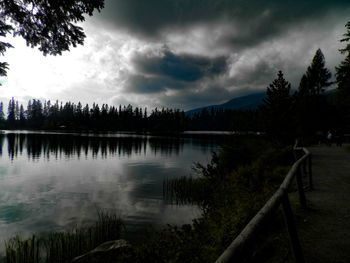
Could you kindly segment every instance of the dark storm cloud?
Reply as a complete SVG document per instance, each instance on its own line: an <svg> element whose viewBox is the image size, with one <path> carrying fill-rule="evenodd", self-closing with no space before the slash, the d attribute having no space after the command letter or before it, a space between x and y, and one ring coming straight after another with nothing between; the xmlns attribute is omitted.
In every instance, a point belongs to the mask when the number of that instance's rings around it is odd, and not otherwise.
<svg viewBox="0 0 350 263"><path fill-rule="evenodd" d="M214 85L199 91L195 89L190 89L183 93L180 92L171 96L168 96L164 94L160 96L161 102L162 100L163 105L170 105L175 108L180 108L186 110L192 109L207 105L211 105L220 104L225 102L232 98L240 95L240 92L234 91L236 92L231 92L220 86Z"/></svg>
<svg viewBox="0 0 350 263"><path fill-rule="evenodd" d="M126 44L119 56L114 56L116 65L121 57L127 57L128 68L123 79L117 84L124 94L141 98L146 101L188 109L200 106L221 103L234 97L264 90L276 76L278 69L282 71L295 89L312 58L313 53L318 47L325 51L326 58L333 69L339 60L337 56L339 47L331 43L337 43L340 36L337 30L345 25L350 8L350 0L321 1L289 0L152 0L145 1L135 0L106 0L106 6L97 18L101 22L95 24L105 26L106 31L124 36L134 41L131 45ZM163 45L167 48L159 49Z"/></svg>
<svg viewBox="0 0 350 263"><path fill-rule="evenodd" d="M140 54L134 57L133 62L137 71L147 75L150 75L164 78L168 78L179 81L192 82L197 81L205 77L210 77L224 73L227 71L227 59L223 56L212 58L203 56L184 54L175 54L166 48L159 56L150 56L146 54Z"/></svg>
<svg viewBox="0 0 350 263"><path fill-rule="evenodd" d="M185 85L181 82L177 82L168 78L158 77L148 77L138 74L131 74L128 78L127 83L125 87L125 91L130 92L142 94L149 93L159 93L164 91L167 89L183 89Z"/></svg>
<svg viewBox="0 0 350 263"><path fill-rule="evenodd" d="M148 93L161 93L167 90L184 90L195 89L203 82L212 80L216 77L226 73L228 69L228 59L223 56L213 57L213 58L204 56L185 54L176 54L168 48L162 48L160 51L154 50L154 52L135 53L131 61L135 71L128 76L126 84L124 88L128 92L145 94Z"/></svg>
<svg viewBox="0 0 350 263"><path fill-rule="evenodd" d="M158 38L163 31L170 31L173 29L181 29L198 24L208 24L220 22L224 20L232 22L240 31L233 35L227 35L224 39L239 46L258 42L262 39L283 32L291 25L296 24L305 19L309 19L322 16L331 10L349 6L349 0L321 1L289 0L282 1L280 0L207 0L150 0L146 1L134 0L106 0L106 6L99 17L116 27L144 37Z"/></svg>
<svg viewBox="0 0 350 263"><path fill-rule="evenodd" d="M226 81L231 85L239 87L245 86L256 87L266 86L271 81L271 77L276 75L279 70L282 70L281 65L283 64L279 61L275 61L270 58L266 59L263 59L253 64L248 68L244 68L240 69L238 73L232 78Z"/></svg>

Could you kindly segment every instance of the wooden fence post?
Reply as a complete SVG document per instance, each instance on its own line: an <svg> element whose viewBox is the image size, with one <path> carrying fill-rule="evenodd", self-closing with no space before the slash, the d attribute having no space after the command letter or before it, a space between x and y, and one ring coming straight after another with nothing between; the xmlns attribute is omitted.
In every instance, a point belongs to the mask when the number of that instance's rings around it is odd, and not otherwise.
<svg viewBox="0 0 350 263"><path fill-rule="evenodd" d="M301 168L300 165L297 169L296 175L297 187L298 185L299 200L302 207L305 208L306 206L306 200L303 185L301 172Z"/></svg>
<svg viewBox="0 0 350 263"><path fill-rule="evenodd" d="M308 157L308 169L309 185L311 191L313 188L313 183L312 168L312 157L311 153Z"/></svg>
<svg viewBox="0 0 350 263"><path fill-rule="evenodd" d="M290 242L295 260L296 263L305 263L300 243L298 237L292 211L291 208L288 196L288 194L284 194L284 195L282 199L282 204L284 213L285 223L286 223L290 239Z"/></svg>

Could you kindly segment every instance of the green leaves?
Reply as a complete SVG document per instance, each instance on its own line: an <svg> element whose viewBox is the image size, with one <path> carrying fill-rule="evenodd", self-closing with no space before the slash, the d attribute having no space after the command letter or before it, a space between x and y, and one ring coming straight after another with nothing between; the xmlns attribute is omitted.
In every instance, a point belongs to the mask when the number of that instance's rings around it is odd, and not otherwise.
<svg viewBox="0 0 350 263"><path fill-rule="evenodd" d="M343 36L345 37L339 41L343 42L347 42L347 43L344 49L340 49L341 54L346 54L345 58L336 69L336 80L338 85L337 89L336 98L338 107L343 119L343 125L345 125L345 129L350 130L350 22L346 23L347 32Z"/></svg>
<svg viewBox="0 0 350 263"><path fill-rule="evenodd" d="M347 29L347 33L343 34L344 38L339 41L342 42L350 42L350 20L345 26ZM350 54L350 43L347 43L346 47L343 49L338 50L343 54L347 52Z"/></svg>
<svg viewBox="0 0 350 263"><path fill-rule="evenodd" d="M91 16L96 8L99 12L104 6L104 0L59 0L61 1L51 0L44 1L32 0L19 1L11 0L2 0L0 3L0 36L5 37L8 33L12 32L14 36L22 36L26 41L27 45L33 48L39 46L39 50L45 55L60 55L65 51L69 51L70 46L75 47L84 43L85 36L83 29L75 24L85 20L84 14ZM12 47L9 43L0 42L0 52L3 56L7 48ZM6 76L7 64L3 63L0 66L0 76Z"/></svg>

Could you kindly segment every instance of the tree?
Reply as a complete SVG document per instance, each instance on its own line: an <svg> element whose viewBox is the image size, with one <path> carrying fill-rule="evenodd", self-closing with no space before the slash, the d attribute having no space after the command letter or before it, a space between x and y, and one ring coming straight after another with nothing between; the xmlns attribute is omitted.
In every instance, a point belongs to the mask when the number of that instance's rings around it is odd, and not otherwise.
<svg viewBox="0 0 350 263"><path fill-rule="evenodd" d="M325 59L321 49L318 49L315 54L305 73L301 79L298 90L295 95L296 107L296 120L298 135L305 137L313 136L317 131L330 129L330 124L328 117L332 110L324 95L324 90L332 84L330 81L331 75L330 71L325 66Z"/></svg>
<svg viewBox="0 0 350 263"><path fill-rule="evenodd" d="M318 49L315 54L312 61L305 74L306 81L305 84L308 84L303 86L303 88L307 88L309 93L312 95L319 95L324 92L326 88L332 84L333 83L329 81L331 77L331 73L325 66L325 59L321 49Z"/></svg>
<svg viewBox="0 0 350 263"><path fill-rule="evenodd" d="M8 105L7 122L8 121L10 125L13 125L16 119L15 110L15 101L13 97L12 98L9 102Z"/></svg>
<svg viewBox="0 0 350 263"><path fill-rule="evenodd" d="M25 113L23 105L21 103L20 107L19 116L20 124L23 125L25 121L26 117L25 119Z"/></svg>
<svg viewBox="0 0 350 263"><path fill-rule="evenodd" d="M344 59L336 69L336 77L337 85L336 98L337 104L341 113L343 117L343 122L347 127L348 130L350 130L350 22L346 23L347 33L343 34L344 38L339 41L347 43L345 48L340 50L341 53L346 55L345 59Z"/></svg>
<svg viewBox="0 0 350 263"><path fill-rule="evenodd" d="M284 78L282 71L278 71L277 77L267 88L266 97L263 101L263 105L260 106L260 110L264 121L266 131L269 135L274 137L283 142L286 142L293 138L294 132L292 128L293 126L293 103L291 95L290 97L291 84L287 81Z"/></svg>
<svg viewBox="0 0 350 263"><path fill-rule="evenodd" d="M27 46L34 47L39 46L39 50L45 55L60 55L64 51L69 51L70 46L76 47L79 44L83 44L85 36L82 28L76 25L77 22L81 22L85 20L84 14L92 16L95 9L99 11L104 7L104 0L19 0L0 0L0 36L4 37L11 32L15 36L21 36L26 40ZM3 55L9 47L13 47L8 43L4 42L0 42L0 54ZM6 62L0 62L0 76L5 76L8 65Z"/></svg>
<svg viewBox="0 0 350 263"><path fill-rule="evenodd" d="M0 123L1 123L5 120L5 116L3 110L3 102L0 102Z"/></svg>

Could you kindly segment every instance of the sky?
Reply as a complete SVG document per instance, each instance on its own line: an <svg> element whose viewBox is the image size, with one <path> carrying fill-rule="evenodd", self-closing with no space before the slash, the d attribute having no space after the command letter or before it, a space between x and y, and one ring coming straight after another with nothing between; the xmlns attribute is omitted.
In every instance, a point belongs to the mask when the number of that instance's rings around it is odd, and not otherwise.
<svg viewBox="0 0 350 263"><path fill-rule="evenodd" d="M292 88L297 89L301 77L310 63L317 49L321 48L325 56L327 68L334 74L335 68L344 57L337 51L343 46L339 41L345 32L345 25L350 19L350 0L317 1L293 0L151 0L146 1L134 0L105 0L105 7L100 13L96 12L82 23L86 36L84 46L78 46L60 56L44 56L36 49L30 49L21 38L6 38L15 48L9 49L1 60L9 63L10 67L7 78L0 78L0 101L6 102L12 97L25 105L31 99L70 101L86 104L131 105L151 109L158 107L178 108L186 110L208 105L219 104L236 97L263 91L277 76L277 71L282 70L286 79L292 84Z"/></svg>

